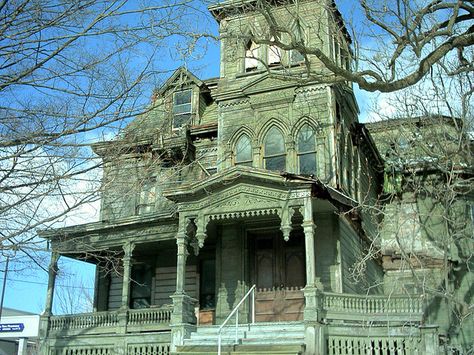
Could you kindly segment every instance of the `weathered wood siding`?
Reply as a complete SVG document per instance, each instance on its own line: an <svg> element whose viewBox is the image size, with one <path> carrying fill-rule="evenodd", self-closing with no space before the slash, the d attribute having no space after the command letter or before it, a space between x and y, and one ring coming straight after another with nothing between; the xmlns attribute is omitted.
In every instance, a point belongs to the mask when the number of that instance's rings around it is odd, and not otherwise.
<svg viewBox="0 0 474 355"><path fill-rule="evenodd" d="M345 219L342 215L339 219L340 250L341 254L341 267L343 288L342 292L348 293L361 294L366 293L370 285L378 285L383 276L382 268L374 259L369 258L364 261L369 246L363 241ZM381 291L375 287L370 289L370 293L378 293Z"/></svg>
<svg viewBox="0 0 474 355"><path fill-rule="evenodd" d="M154 296L153 294L154 304L155 305L163 306L161 305L172 304L170 296L176 291L176 267L157 267L156 270ZM196 265L187 265L186 270L185 290L188 295L196 299L198 295L198 278Z"/></svg>
<svg viewBox="0 0 474 355"><path fill-rule="evenodd" d="M323 214L317 214L313 217L317 226L315 230L315 245L316 267L316 276L319 277L324 286L324 290L334 292L341 292L342 284L340 280L341 276L339 259L340 257L338 248L339 242L338 233L337 216L333 213L327 213Z"/></svg>
<svg viewBox="0 0 474 355"><path fill-rule="evenodd" d="M110 310L114 310L120 308L121 304L122 289L123 279L122 275L117 273L111 273L110 278L110 282L108 298L108 309Z"/></svg>

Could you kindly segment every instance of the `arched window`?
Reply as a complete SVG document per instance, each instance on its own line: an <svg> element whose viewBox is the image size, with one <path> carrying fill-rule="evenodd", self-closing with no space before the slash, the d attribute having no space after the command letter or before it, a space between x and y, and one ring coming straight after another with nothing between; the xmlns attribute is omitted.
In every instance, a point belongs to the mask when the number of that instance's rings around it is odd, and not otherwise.
<svg viewBox="0 0 474 355"><path fill-rule="evenodd" d="M235 164L237 165L241 165L252 166L252 151L251 142L249 138L246 134L243 134L237 141L235 145L234 153L235 155Z"/></svg>
<svg viewBox="0 0 474 355"><path fill-rule="evenodd" d="M273 126L267 133L265 138L264 145L264 156L265 168L269 170L280 171L285 171L286 167L286 156L284 139L283 135L279 129Z"/></svg>
<svg viewBox="0 0 474 355"><path fill-rule="evenodd" d="M299 131L297 138L297 151L299 167L299 173L311 175L316 173L316 140L314 131L308 124L304 124Z"/></svg>

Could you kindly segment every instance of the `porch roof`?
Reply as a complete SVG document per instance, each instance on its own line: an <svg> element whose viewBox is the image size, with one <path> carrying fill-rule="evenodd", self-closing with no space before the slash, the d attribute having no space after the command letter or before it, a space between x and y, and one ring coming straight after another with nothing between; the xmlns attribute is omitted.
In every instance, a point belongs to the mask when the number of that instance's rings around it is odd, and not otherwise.
<svg viewBox="0 0 474 355"><path fill-rule="evenodd" d="M208 195L212 192L240 183L248 183L257 186L263 186L278 188L282 190L297 189L306 189L310 188L314 181L302 180L290 180L285 177L284 173L275 172L263 169L244 166L235 166L217 174L207 177L209 178L192 183L179 186L178 188L168 189L162 193L165 197L175 202L184 202L198 199Z"/></svg>

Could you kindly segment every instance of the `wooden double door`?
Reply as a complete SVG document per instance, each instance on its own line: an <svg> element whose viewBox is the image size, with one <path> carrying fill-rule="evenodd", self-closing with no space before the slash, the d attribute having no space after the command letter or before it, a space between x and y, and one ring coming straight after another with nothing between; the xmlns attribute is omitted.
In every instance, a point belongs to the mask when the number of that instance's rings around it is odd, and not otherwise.
<svg viewBox="0 0 474 355"><path fill-rule="evenodd" d="M261 322L301 320L303 316L304 300L302 289L305 285L305 255L303 234L292 236L289 241L285 242L280 231L276 230L269 232L255 232L249 233L249 239L252 247L251 252L251 280L257 286L256 297L256 320Z"/></svg>

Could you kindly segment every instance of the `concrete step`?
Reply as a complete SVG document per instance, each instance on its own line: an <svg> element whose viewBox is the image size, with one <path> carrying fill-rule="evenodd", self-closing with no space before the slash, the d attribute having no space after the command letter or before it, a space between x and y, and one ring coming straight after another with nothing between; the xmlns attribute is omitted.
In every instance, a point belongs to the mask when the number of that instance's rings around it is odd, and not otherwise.
<svg viewBox="0 0 474 355"><path fill-rule="evenodd" d="M304 346L301 344L295 344L291 345L238 345L230 347L228 346L221 348L221 355L252 355L256 354L275 355L300 355L304 353ZM190 355L217 354L217 346L188 346L181 346L171 355Z"/></svg>
<svg viewBox="0 0 474 355"><path fill-rule="evenodd" d="M271 351L281 351L285 354L285 346L295 347L289 352L293 354L294 349L300 349L304 341L304 326L302 322L276 322L272 323L260 323L239 325L238 329L237 344L235 344L235 329L230 325L224 329L221 340L223 345L229 349L233 349L233 353L240 351L247 352L252 350L248 347L256 347L260 351L264 348L275 346L279 348L272 348ZM203 327L198 327L196 332L192 333L190 338L185 340L182 351L186 349L186 354L195 353L212 353L213 349L217 349L218 335L219 326L205 326Z"/></svg>

